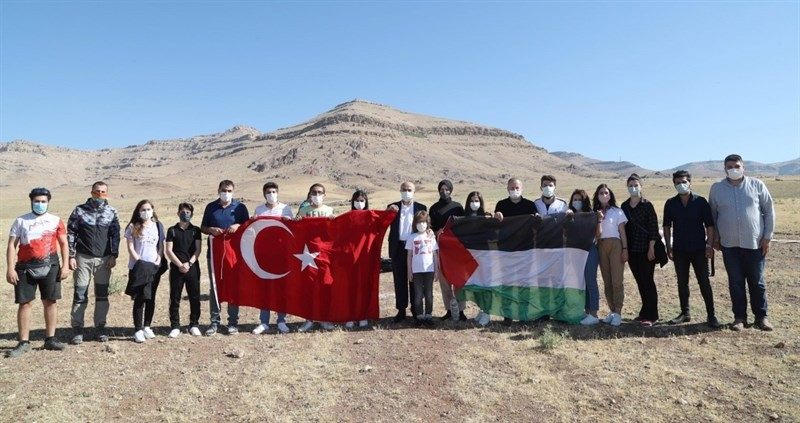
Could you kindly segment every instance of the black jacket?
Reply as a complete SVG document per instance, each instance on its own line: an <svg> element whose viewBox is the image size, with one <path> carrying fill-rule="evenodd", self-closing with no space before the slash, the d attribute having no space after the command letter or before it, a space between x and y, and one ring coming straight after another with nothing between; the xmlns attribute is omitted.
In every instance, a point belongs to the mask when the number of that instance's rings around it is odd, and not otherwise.
<svg viewBox="0 0 800 423"><path fill-rule="evenodd" d="M399 225L401 217L401 212L400 212L402 205L400 201L389 204L397 206L398 212L390 227L389 238L389 253L390 257L394 257L397 254L399 250L405 248L400 246L399 233ZM413 214L415 215L420 211L427 211L427 207L421 203L413 202ZM412 233L414 230L412 227Z"/></svg>

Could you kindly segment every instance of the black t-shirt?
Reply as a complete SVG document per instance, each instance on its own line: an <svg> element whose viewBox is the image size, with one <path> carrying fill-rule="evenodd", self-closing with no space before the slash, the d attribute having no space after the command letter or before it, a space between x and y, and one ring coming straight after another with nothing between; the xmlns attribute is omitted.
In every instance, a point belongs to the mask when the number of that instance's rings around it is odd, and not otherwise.
<svg viewBox="0 0 800 423"><path fill-rule="evenodd" d="M186 229L182 229L179 224L169 228L166 237L166 242L173 242L172 250L176 257L182 262L188 262L195 253L196 251L196 241L201 239L201 232L199 227L195 226L190 223ZM172 266L175 266L173 262Z"/></svg>
<svg viewBox="0 0 800 423"><path fill-rule="evenodd" d="M505 198L497 203L495 210L495 212L501 212L504 217L519 216L529 214L536 214L536 208L533 201L523 198L522 197L518 203L513 203L510 198Z"/></svg>

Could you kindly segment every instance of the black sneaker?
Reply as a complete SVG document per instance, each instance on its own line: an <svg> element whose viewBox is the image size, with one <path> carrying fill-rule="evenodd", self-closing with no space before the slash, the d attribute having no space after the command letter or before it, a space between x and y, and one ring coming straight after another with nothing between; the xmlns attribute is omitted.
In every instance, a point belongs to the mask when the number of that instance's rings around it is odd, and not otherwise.
<svg viewBox="0 0 800 423"><path fill-rule="evenodd" d="M683 313L683 312L676 317L672 319L667 323L671 324L679 324L689 322L691 321L691 316L687 313Z"/></svg>
<svg viewBox="0 0 800 423"><path fill-rule="evenodd" d="M396 315L392 320L392 323L397 324L403 322L406 318L406 314L405 310L399 310Z"/></svg>
<svg viewBox="0 0 800 423"><path fill-rule="evenodd" d="M722 326L718 320L714 315L708 317L707 324L710 328L714 329L718 329Z"/></svg>
<svg viewBox="0 0 800 423"><path fill-rule="evenodd" d="M444 315L439 318L439 319L443 321L450 320L452 315L450 311L447 311Z"/></svg>
<svg viewBox="0 0 800 423"><path fill-rule="evenodd" d="M11 358L15 358L20 356L25 353L30 351L31 347L29 342L19 342L14 348L6 352L6 357Z"/></svg>
<svg viewBox="0 0 800 423"><path fill-rule="evenodd" d="M65 344L61 342L60 342L54 337L50 337L45 340L43 347L46 350L57 351L61 351L65 349Z"/></svg>
<svg viewBox="0 0 800 423"><path fill-rule="evenodd" d="M466 316L462 310L460 313L459 311L459 321L461 321L463 322L468 320Z"/></svg>
<svg viewBox="0 0 800 423"><path fill-rule="evenodd" d="M422 321L423 325L429 328L431 328L435 327L435 324L433 320L431 319L423 319Z"/></svg>
<svg viewBox="0 0 800 423"><path fill-rule="evenodd" d="M109 339L105 326L98 326L96 329L96 337L98 341L103 343L108 342Z"/></svg>

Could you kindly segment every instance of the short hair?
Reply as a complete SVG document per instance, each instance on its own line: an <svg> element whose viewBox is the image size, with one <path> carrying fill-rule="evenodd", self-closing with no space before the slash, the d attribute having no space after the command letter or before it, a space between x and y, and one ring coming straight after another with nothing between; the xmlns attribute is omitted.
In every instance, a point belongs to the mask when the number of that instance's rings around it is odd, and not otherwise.
<svg viewBox="0 0 800 423"><path fill-rule="evenodd" d="M633 181L641 182L641 177L636 173L632 173L627 179L626 183L631 183L629 182Z"/></svg>
<svg viewBox="0 0 800 423"><path fill-rule="evenodd" d="M724 163L726 163L730 161L737 162L743 162L743 161L742 157L738 154L730 154L724 158Z"/></svg>
<svg viewBox="0 0 800 423"><path fill-rule="evenodd" d="M426 222L430 228L430 217L427 211L421 210L414 215L413 224L412 230L415 229L416 225L421 222Z"/></svg>
<svg viewBox="0 0 800 423"><path fill-rule="evenodd" d="M557 184L555 176L551 175L544 175L541 177L540 184L540 185L546 181L551 182L555 185Z"/></svg>
<svg viewBox="0 0 800 423"><path fill-rule="evenodd" d="M516 182L521 183L521 180L519 178L513 177L507 181L507 184L512 184L510 183Z"/></svg>
<svg viewBox="0 0 800 423"><path fill-rule="evenodd" d="M686 177L689 182L691 182L691 175L688 171L684 170L678 170L672 174L672 180L676 179Z"/></svg>
<svg viewBox="0 0 800 423"><path fill-rule="evenodd" d="M184 209L188 209L189 211L193 213L194 209L192 204L187 202L183 202L178 205L178 212L179 212Z"/></svg>
<svg viewBox="0 0 800 423"><path fill-rule="evenodd" d="M279 191L278 183L272 182L271 181L264 184L262 189L262 193L266 193L267 190L273 188L277 191Z"/></svg>
<svg viewBox="0 0 800 423"><path fill-rule="evenodd" d="M226 179L221 181L218 186L218 191L223 188L226 187L230 186L233 189L235 189L235 185L233 181L229 180Z"/></svg>
<svg viewBox="0 0 800 423"><path fill-rule="evenodd" d="M97 181L92 184L92 191L96 190L98 186L104 186L108 187L107 183L106 183L103 181Z"/></svg>

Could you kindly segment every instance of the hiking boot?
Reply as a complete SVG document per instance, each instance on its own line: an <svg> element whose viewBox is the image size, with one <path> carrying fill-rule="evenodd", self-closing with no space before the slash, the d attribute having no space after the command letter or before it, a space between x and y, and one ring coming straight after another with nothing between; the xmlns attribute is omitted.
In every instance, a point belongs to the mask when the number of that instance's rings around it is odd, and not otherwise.
<svg viewBox="0 0 800 423"><path fill-rule="evenodd" d="M689 322L691 321L691 316L687 313L683 313L683 312L676 317L672 319L667 323L671 324L679 324Z"/></svg>
<svg viewBox="0 0 800 423"><path fill-rule="evenodd" d="M707 320L707 324L710 328L714 329L718 329L722 326L716 317L712 315Z"/></svg>
<svg viewBox="0 0 800 423"><path fill-rule="evenodd" d="M65 349L65 344L61 342L60 342L54 337L48 337L45 341L43 347L43 349L47 350L56 351L61 351Z"/></svg>
<svg viewBox="0 0 800 423"><path fill-rule="evenodd" d="M772 331L773 327L770 323L766 317L764 317L758 320L757 319L756 325L760 330L765 331Z"/></svg>
<svg viewBox="0 0 800 423"><path fill-rule="evenodd" d="M30 343L27 341L23 342L19 342L13 349L7 351L5 355L9 358L14 358L18 357L23 354L30 351L31 349Z"/></svg>
<svg viewBox="0 0 800 423"><path fill-rule="evenodd" d="M731 330L739 332L739 331L743 331L745 327L745 320L741 319L735 319L731 326Z"/></svg>
<svg viewBox="0 0 800 423"><path fill-rule="evenodd" d="M103 326L98 326L96 329L96 336L98 341L102 343L107 342L108 342L109 338L105 327Z"/></svg>

